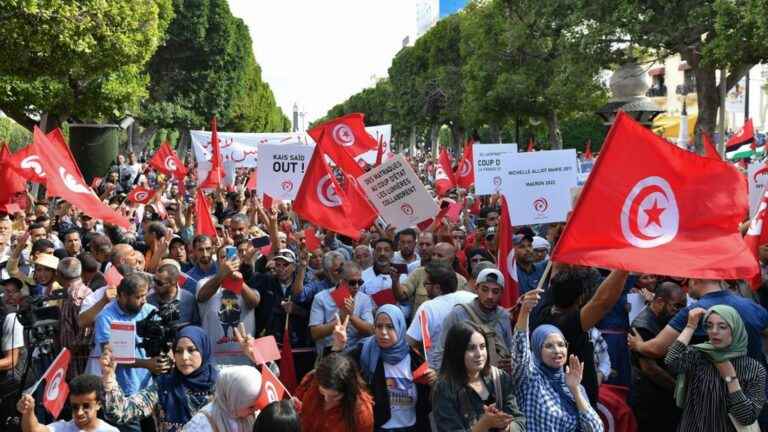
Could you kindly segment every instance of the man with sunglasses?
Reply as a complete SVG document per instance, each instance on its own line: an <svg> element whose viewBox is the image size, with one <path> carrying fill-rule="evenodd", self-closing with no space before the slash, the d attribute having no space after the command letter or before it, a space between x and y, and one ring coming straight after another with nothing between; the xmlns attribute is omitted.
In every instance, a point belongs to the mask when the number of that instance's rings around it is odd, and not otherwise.
<svg viewBox="0 0 768 432"><path fill-rule="evenodd" d="M161 310L175 303L178 304L181 322L199 326L201 322L199 312L195 295L179 287L180 264L176 261L172 259L164 259L160 263L154 277L154 292L147 297L147 302Z"/></svg>

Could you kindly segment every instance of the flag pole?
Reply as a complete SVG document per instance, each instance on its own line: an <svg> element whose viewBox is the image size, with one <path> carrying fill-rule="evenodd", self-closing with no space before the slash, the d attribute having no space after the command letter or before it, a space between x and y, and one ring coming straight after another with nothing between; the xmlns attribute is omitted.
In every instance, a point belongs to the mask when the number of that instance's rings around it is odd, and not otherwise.
<svg viewBox="0 0 768 432"><path fill-rule="evenodd" d="M552 262L551 257L547 262L547 264L537 285L537 290L541 290L543 287L545 281L549 275L552 266Z"/></svg>

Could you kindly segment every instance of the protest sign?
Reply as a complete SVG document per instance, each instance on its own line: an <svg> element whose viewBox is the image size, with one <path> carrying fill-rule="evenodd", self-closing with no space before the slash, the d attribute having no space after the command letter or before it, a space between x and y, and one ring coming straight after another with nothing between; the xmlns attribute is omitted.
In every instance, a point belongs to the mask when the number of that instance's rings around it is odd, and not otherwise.
<svg viewBox="0 0 768 432"><path fill-rule="evenodd" d="M747 171L749 195L750 213L750 217L754 216L759 206L765 188L768 183L768 165L764 162L758 161L750 164Z"/></svg>
<svg viewBox="0 0 768 432"><path fill-rule="evenodd" d="M577 186L576 150L564 150L518 153L502 155L502 163L504 170L502 192L510 204L508 208L511 221L514 226L565 221L568 213L572 207L571 189Z"/></svg>
<svg viewBox="0 0 768 432"><path fill-rule="evenodd" d="M489 195L500 191L501 189L504 177L502 166L503 154L517 154L517 144L485 144L477 143L473 145L473 158L475 178L475 191L476 195Z"/></svg>
<svg viewBox="0 0 768 432"><path fill-rule="evenodd" d="M365 192L368 198L385 221L397 229L401 229L413 226L426 219L434 217L438 210L437 205L432 198L409 164L401 154L364 174L358 178L358 182Z"/></svg>
<svg viewBox="0 0 768 432"><path fill-rule="evenodd" d="M285 144L281 145L263 144L258 147L259 155L257 174L257 187L259 194L267 194L275 199L288 200L294 199L304 176L305 171L314 150L312 146L297 144Z"/></svg>
<svg viewBox="0 0 768 432"><path fill-rule="evenodd" d="M109 342L111 346L114 361L118 364L134 364L135 358L136 332L135 323L131 322L114 321L110 323L110 335Z"/></svg>

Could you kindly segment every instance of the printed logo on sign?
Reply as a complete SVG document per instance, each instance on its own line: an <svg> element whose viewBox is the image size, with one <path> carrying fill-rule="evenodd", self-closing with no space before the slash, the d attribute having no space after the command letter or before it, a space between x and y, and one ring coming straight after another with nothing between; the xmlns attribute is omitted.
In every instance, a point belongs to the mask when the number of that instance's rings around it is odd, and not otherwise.
<svg viewBox="0 0 768 432"><path fill-rule="evenodd" d="M497 176L493 177L493 185L498 189L501 185L502 184L502 180L500 176Z"/></svg>
<svg viewBox="0 0 768 432"><path fill-rule="evenodd" d="M547 200L543 197L540 197L533 201L533 207L534 209L540 216L544 214L549 208L549 204Z"/></svg>
<svg viewBox="0 0 768 432"><path fill-rule="evenodd" d="M768 165L764 165L753 174L753 179L754 183L760 185L761 181L760 183L759 177L762 176L768 176Z"/></svg>
<svg viewBox="0 0 768 432"><path fill-rule="evenodd" d="M328 207L336 207L341 205L341 201L337 194L334 186L331 180L330 175L327 174L319 181L316 188L316 192L318 197L322 204Z"/></svg>
<svg viewBox="0 0 768 432"><path fill-rule="evenodd" d="M762 233L763 218L763 214L768 206L765 201L765 193L757 211L755 215L750 222L750 225L747 232L747 235L752 236L758 236Z"/></svg>
<svg viewBox="0 0 768 432"><path fill-rule="evenodd" d="M401 210L405 215L410 216L414 214L414 209L411 205L406 203L401 205Z"/></svg>
<svg viewBox="0 0 768 432"><path fill-rule="evenodd" d="M679 211L674 192L669 184L664 178L656 176L650 176L639 181L631 190L627 196L623 205L620 217L620 223L623 236L632 245L641 248L651 248L663 245L673 240L678 232L679 222Z"/></svg>
<svg viewBox="0 0 768 432"><path fill-rule="evenodd" d="M87 187L78 182L76 178L72 174L68 173L64 167L59 167L59 173L62 180L67 188L74 192L79 193L90 194L91 190Z"/></svg>
<svg viewBox="0 0 768 432"><path fill-rule="evenodd" d="M289 180L286 180L281 183L281 187L283 191L288 192L292 190L293 188L293 182Z"/></svg>
<svg viewBox="0 0 768 432"><path fill-rule="evenodd" d="M37 176L41 177L45 177L45 173L39 161L39 156L33 155L25 158L20 162L20 167L24 169L30 169L34 171Z"/></svg>
<svg viewBox="0 0 768 432"><path fill-rule="evenodd" d="M333 129L332 136L335 142L340 145L344 147L349 147L355 144L355 138L353 133L350 127L345 124L341 123L336 125Z"/></svg>
<svg viewBox="0 0 768 432"><path fill-rule="evenodd" d="M177 167L176 162L172 156L168 156L164 161L164 166L170 171L176 171Z"/></svg>
<svg viewBox="0 0 768 432"><path fill-rule="evenodd" d="M54 376L47 388L46 394L45 396L47 400L55 400L58 398L60 390L60 385L64 377L64 369L59 369Z"/></svg>

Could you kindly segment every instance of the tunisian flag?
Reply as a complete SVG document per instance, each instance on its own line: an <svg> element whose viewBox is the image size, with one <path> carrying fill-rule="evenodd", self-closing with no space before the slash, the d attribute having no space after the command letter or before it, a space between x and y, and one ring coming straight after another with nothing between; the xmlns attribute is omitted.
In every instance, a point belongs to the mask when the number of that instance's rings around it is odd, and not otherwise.
<svg viewBox="0 0 768 432"><path fill-rule="evenodd" d="M348 194L341 187L325 161L325 154L322 147L317 145L309 164L293 205L294 210L297 215L317 226L339 233L356 240L360 238L360 231L367 227L364 215L350 214L351 209L361 207L358 203L351 202L351 200L367 199L355 192L357 188L349 188L353 193Z"/></svg>
<svg viewBox="0 0 768 432"><path fill-rule="evenodd" d="M56 419L59 415L68 397L69 389L66 379L67 370L70 362L71 355L67 347L62 350L45 373L43 377L46 383L43 395L43 405Z"/></svg>
<svg viewBox="0 0 768 432"><path fill-rule="evenodd" d="M352 113L321 124L307 132L321 149L327 154L344 173L357 177L365 172L354 158L364 153L378 148L378 142L365 130L364 115L360 113Z"/></svg>
<svg viewBox="0 0 768 432"><path fill-rule="evenodd" d="M13 168L19 175L27 180L44 185L46 184L45 173L40 162L40 152L55 151L66 155L71 163L76 169L76 173L81 177L83 177L77 165L69 147L66 143L60 129L57 128L46 135L50 147L38 147L34 142L18 151L8 158L9 167Z"/></svg>
<svg viewBox="0 0 768 432"><path fill-rule="evenodd" d="M474 140L471 139L466 142L464 149L463 156L454 175L457 186L467 189L475 183L473 164L473 148Z"/></svg>
<svg viewBox="0 0 768 432"><path fill-rule="evenodd" d="M752 148L755 149L755 143L754 130L753 123L751 118L749 118L738 132L729 138L726 143L726 151L732 151L738 149L741 145L752 142L753 144Z"/></svg>
<svg viewBox="0 0 768 432"><path fill-rule="evenodd" d="M149 164L157 170L165 175L175 177L176 179L180 179L186 176L187 170L178 156L170 146L170 145L167 141L162 143L162 144L150 161Z"/></svg>
<svg viewBox="0 0 768 432"><path fill-rule="evenodd" d="M199 188L196 193L195 206L195 213L196 217L195 224L195 234L198 235L203 234L213 238L217 238L217 233L213 222L208 204L204 192Z"/></svg>
<svg viewBox="0 0 768 432"><path fill-rule="evenodd" d="M96 219L100 219L108 223L126 228L130 228L130 222L123 216L104 204L86 183L82 176L67 147L53 143L36 127L33 132L33 143L27 147L29 156L24 160L32 161L30 167L34 173L46 179L47 195L59 197L69 202L86 214ZM14 168L19 172L26 171L22 162L21 169L14 164Z"/></svg>
<svg viewBox="0 0 768 432"><path fill-rule="evenodd" d="M202 184L200 184L199 188L214 189L218 187L222 184L222 177L224 177L223 165L222 164L220 146L220 142L218 138L217 125L216 117L214 116L211 121L211 139L212 149L211 168Z"/></svg>
<svg viewBox="0 0 768 432"><path fill-rule="evenodd" d="M499 269L504 277L504 282L505 288L500 299L500 304L502 307L509 308L516 304L519 293L519 287L517 275L515 248L512 241L514 233L509 214L506 198L502 196L501 201L499 232L498 251L498 257Z"/></svg>
<svg viewBox="0 0 768 432"><path fill-rule="evenodd" d="M273 402L282 400L284 396L288 393L286 388L283 384L271 371L268 366L265 365L261 367L261 375L262 383L261 390L255 404L257 409L262 410Z"/></svg>
<svg viewBox="0 0 768 432"><path fill-rule="evenodd" d="M128 201L145 205L149 203L155 195L156 191L152 189L145 188L144 186L138 185L134 189L130 191L126 198Z"/></svg>
<svg viewBox="0 0 768 432"><path fill-rule="evenodd" d="M755 258L759 263L759 247L768 243L768 227L765 226L768 224L768 191L766 191L761 200L758 210L750 222L750 226L744 239ZM754 290L759 289L762 284L762 275L759 271L750 281L750 287Z"/></svg>
<svg viewBox="0 0 768 432"><path fill-rule="evenodd" d="M700 156L672 145L635 122L626 113L620 112L606 139L605 144L568 223L553 252L553 261L572 264L693 278L726 279L751 279L758 271L757 263L738 230L739 223L748 210L746 183L741 173L729 164Z"/></svg>
<svg viewBox="0 0 768 432"><path fill-rule="evenodd" d="M24 193L26 190L26 182L24 178L20 176L11 169L10 160L12 156L8 148L7 144L3 144L2 149L0 149L0 205L11 202L14 195L18 193Z"/></svg>
<svg viewBox="0 0 768 432"><path fill-rule="evenodd" d="M438 162L435 173L435 188L438 195L443 196L451 189L455 187L456 183L452 172L450 157L446 149L442 149L440 153Z"/></svg>

